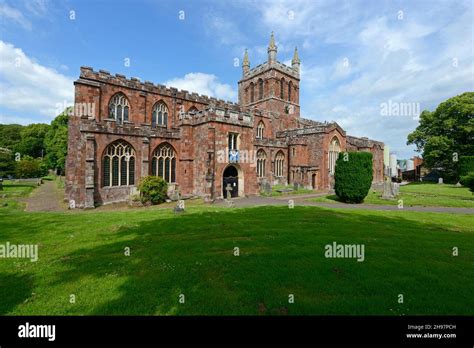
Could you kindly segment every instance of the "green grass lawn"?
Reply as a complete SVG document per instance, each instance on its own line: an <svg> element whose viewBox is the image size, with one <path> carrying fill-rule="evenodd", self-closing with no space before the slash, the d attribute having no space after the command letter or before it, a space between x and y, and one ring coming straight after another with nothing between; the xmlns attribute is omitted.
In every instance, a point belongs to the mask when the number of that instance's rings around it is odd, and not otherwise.
<svg viewBox="0 0 474 348"><path fill-rule="evenodd" d="M241 209L216 208L201 204L190 204L185 213L176 216L169 208L151 207L138 209L79 211L60 213L27 213L12 205L0 208L0 243L39 244L39 259L36 263L23 259L0 259L0 314L5 315L202 315L333 315L337 314L362 315L474 314L474 236L472 216L435 213L342 210L313 207L260 207ZM354 259L330 259L324 257L324 245L333 243L365 244L365 262L358 262ZM459 247L459 256L452 256L452 247ZM185 304L178 303L180 293L185 295ZM404 304L397 303L399 293L404 295ZM294 304L287 303L289 294L294 294ZM71 293L76 296L76 304L69 303ZM131 256L124 256L125 247L131 248ZM234 247L240 248L240 256L234 256Z"/></svg>
<svg viewBox="0 0 474 348"><path fill-rule="evenodd" d="M400 186L400 195L397 199L391 200L386 200L381 198L382 193L370 190L368 195L365 199L363 203L368 204L398 205L398 200L402 198L404 206L431 206L454 207L474 208L474 197L467 187L458 187L454 185L446 184L441 185L428 183L413 183L404 186ZM311 201L320 202L335 203L339 201L337 195L329 195L327 196L312 198Z"/></svg>

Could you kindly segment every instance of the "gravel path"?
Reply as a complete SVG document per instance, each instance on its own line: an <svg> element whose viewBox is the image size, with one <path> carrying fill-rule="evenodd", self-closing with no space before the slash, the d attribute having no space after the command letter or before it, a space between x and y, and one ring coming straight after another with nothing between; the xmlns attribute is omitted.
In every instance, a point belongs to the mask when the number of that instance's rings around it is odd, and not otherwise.
<svg viewBox="0 0 474 348"><path fill-rule="evenodd" d="M62 190L57 187L57 183L54 181L44 181L44 183L33 191L31 195L27 200L26 211L65 211L65 206L62 202L64 194Z"/></svg>

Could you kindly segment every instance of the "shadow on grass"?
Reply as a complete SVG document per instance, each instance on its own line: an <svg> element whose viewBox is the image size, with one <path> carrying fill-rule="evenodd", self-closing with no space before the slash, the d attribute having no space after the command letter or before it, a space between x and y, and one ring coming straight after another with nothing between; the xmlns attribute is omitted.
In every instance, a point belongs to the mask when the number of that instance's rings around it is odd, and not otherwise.
<svg viewBox="0 0 474 348"><path fill-rule="evenodd" d="M3 315L7 314L11 311L18 305L24 303L27 299L31 297L33 288L33 281L31 275L5 274L0 274L0 315Z"/></svg>
<svg viewBox="0 0 474 348"><path fill-rule="evenodd" d="M114 293L109 294L111 299L97 298L95 307L82 314L105 315L148 315L217 314L258 314L259 300L265 292L268 298L279 296L279 291L283 285L277 277L272 278L272 272L280 274L285 266L290 270L307 250L303 250L309 241L321 246L321 253L314 258L323 260L322 252L324 244L343 239L354 243L364 243L375 238L394 238L395 248L411 248L415 241L423 241L430 232L450 245L456 240L455 233L446 233L446 227L433 224L426 224L399 217L387 217L370 213L360 214L309 207L298 207L292 210L282 207L257 207L215 212L191 213L142 222L134 227L123 227L107 236L106 240L114 242L79 250L64 256L62 264L68 270L56 273L56 278L52 285L66 285L91 276L105 283L111 281ZM23 301L31 289L31 284L22 277L5 277L0 279L1 294L10 294L6 302L2 296L1 313L7 312ZM232 256L232 250L237 241L254 252L241 259ZM239 287L234 282L241 284L247 279L256 279L252 289ZM296 284L308 289L321 286L316 283ZM186 304L178 304L178 295L186 293ZM433 291L419 284L421 294ZM131 249L131 256L125 256L124 251L127 246ZM119 286L113 281L117 276L122 280ZM474 248L474 244L465 243L464 248ZM399 272L416 272L408 267ZM287 276L291 281L292 272L287 270ZM297 272L313 272L310 268ZM330 262L320 267L332 267ZM255 299L255 303L249 303L248 298ZM441 294L437 300L442 301Z"/></svg>

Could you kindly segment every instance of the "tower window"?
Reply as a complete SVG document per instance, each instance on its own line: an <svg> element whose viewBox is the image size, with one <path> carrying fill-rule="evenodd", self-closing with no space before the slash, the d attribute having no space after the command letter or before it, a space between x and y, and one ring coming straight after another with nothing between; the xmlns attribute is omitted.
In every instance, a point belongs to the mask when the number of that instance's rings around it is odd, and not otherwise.
<svg viewBox="0 0 474 348"><path fill-rule="evenodd" d="M261 121L260 121L257 127L257 134L256 138L258 139L262 139L264 134L264 130L265 126L263 122Z"/></svg>
<svg viewBox="0 0 474 348"><path fill-rule="evenodd" d="M263 80L261 79L260 78L258 82L259 94L259 98L260 100L263 99L264 94L263 89Z"/></svg>

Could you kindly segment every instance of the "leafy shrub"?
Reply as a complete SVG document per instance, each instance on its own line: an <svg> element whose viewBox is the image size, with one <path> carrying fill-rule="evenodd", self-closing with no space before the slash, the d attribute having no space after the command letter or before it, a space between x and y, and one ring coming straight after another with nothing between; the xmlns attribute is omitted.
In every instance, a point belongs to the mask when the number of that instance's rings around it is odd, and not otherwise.
<svg viewBox="0 0 474 348"><path fill-rule="evenodd" d="M350 152L346 154L341 152L337 161L336 160L335 179L335 191L340 200L349 203L361 203L367 195L371 186L372 180L372 154L368 152ZM345 156L347 160L344 160Z"/></svg>
<svg viewBox="0 0 474 348"><path fill-rule="evenodd" d="M20 161L16 162L16 166L15 171L17 178L40 178L46 175L48 171L47 167L41 159L34 159L28 156L24 156Z"/></svg>
<svg viewBox="0 0 474 348"><path fill-rule="evenodd" d="M469 172L469 174L465 176L461 177L460 183L464 186L469 188L471 192L474 192L474 172Z"/></svg>
<svg viewBox="0 0 474 348"><path fill-rule="evenodd" d="M465 176L469 174L474 171L474 156L460 156L459 161L459 175L461 176Z"/></svg>
<svg viewBox="0 0 474 348"><path fill-rule="evenodd" d="M161 203L165 201L167 197L167 182L160 177L154 176L147 176L143 178L138 186L140 193L141 202L144 203L150 202L153 204L157 204Z"/></svg>

